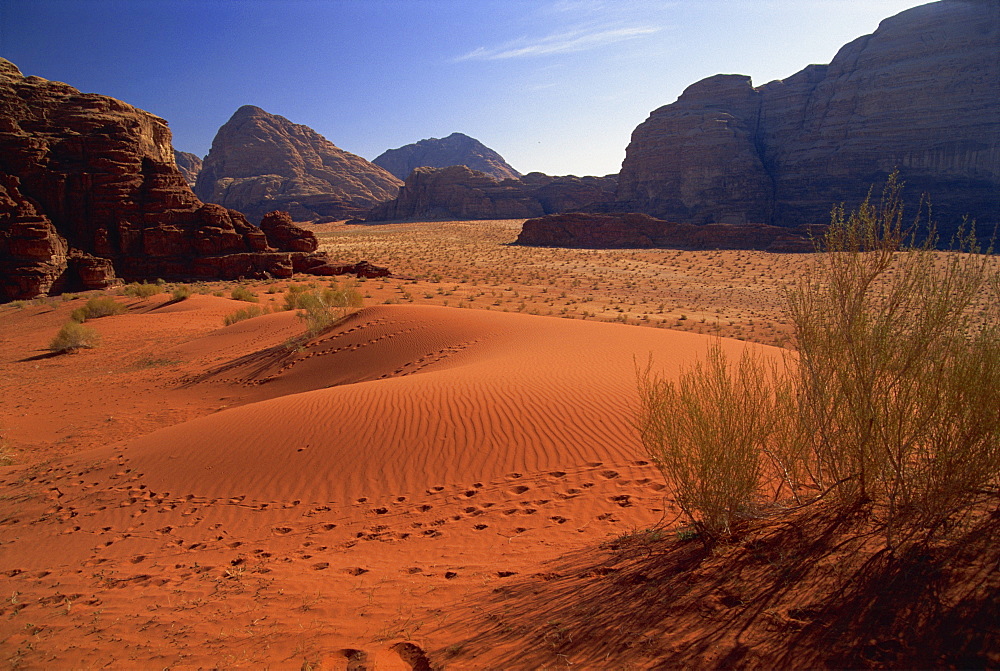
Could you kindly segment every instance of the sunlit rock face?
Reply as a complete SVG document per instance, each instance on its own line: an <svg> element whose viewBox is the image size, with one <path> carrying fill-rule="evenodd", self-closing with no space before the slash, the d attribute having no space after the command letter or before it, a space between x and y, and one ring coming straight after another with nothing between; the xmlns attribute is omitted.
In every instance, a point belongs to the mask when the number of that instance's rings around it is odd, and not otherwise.
<svg viewBox="0 0 1000 671"><path fill-rule="evenodd" d="M498 180L519 178L521 174L508 164L501 155L475 139L461 133L456 132L444 138L430 138L395 149L388 150L373 160L375 164L384 168L400 179L405 180L413 170L419 167L445 168L459 164L491 176Z"/></svg>

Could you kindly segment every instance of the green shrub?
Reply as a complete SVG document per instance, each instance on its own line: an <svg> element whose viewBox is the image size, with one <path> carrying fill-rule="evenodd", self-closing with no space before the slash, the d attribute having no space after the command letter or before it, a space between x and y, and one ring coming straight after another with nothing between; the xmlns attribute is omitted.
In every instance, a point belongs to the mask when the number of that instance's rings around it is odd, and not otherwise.
<svg viewBox="0 0 1000 671"><path fill-rule="evenodd" d="M157 284L150 284L145 281L141 283L132 283L125 286L123 290L124 295L139 298L147 298L157 294L162 291L161 287Z"/></svg>
<svg viewBox="0 0 1000 671"><path fill-rule="evenodd" d="M49 345L49 350L55 353L71 352L83 348L91 348L96 347L99 341L99 334L91 328L75 321L65 323Z"/></svg>
<svg viewBox="0 0 1000 671"><path fill-rule="evenodd" d="M228 326L241 321L266 314L266 310L258 306L255 305L242 308L224 318L224 325Z"/></svg>
<svg viewBox="0 0 1000 671"><path fill-rule="evenodd" d="M123 304L119 303L111 296L94 296L88 300L84 306L73 310L70 316L72 321L80 323L90 319L122 314L127 311L127 307Z"/></svg>
<svg viewBox="0 0 1000 671"><path fill-rule="evenodd" d="M339 319L363 305L363 295L352 285L346 285L340 288L335 285L322 290L308 291L302 291L286 294L286 305L289 301L289 297L293 296L296 307L302 311L298 314L307 324L307 335L311 337L323 332Z"/></svg>
<svg viewBox="0 0 1000 671"><path fill-rule="evenodd" d="M181 301L187 299L192 295L192 291L191 287L185 284L175 286L171 295L173 301Z"/></svg>
<svg viewBox="0 0 1000 671"><path fill-rule="evenodd" d="M233 300L257 303L259 299L251 290L243 286L239 285L232 289L230 295Z"/></svg>
<svg viewBox="0 0 1000 671"><path fill-rule="evenodd" d="M309 288L305 286L296 284L288 286L284 298L284 310L293 310L302 307L299 302L302 295L309 292Z"/></svg>

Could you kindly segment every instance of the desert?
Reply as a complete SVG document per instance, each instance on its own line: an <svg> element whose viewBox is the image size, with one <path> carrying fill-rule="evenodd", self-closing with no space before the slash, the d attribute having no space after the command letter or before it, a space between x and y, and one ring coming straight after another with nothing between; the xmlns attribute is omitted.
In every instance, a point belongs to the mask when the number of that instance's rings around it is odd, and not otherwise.
<svg viewBox="0 0 1000 671"><path fill-rule="evenodd" d="M122 3L11 0L0 12L0 512L0 660L11 669L279 669L316 670L990 668L1000 666L1000 334L998 51L1000 8L995 2L888 0L881 4L759 3L607 3L586 0L501 3Z"/></svg>

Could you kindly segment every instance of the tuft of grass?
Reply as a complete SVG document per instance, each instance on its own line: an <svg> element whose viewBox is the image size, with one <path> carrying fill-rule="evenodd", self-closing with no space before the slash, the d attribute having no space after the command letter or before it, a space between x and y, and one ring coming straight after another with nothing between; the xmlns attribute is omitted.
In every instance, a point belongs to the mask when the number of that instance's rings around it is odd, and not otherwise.
<svg viewBox="0 0 1000 671"><path fill-rule="evenodd" d="M158 284L150 284L145 281L141 283L130 283L123 288L124 295L139 298L147 298L162 292L162 287Z"/></svg>
<svg viewBox="0 0 1000 671"><path fill-rule="evenodd" d="M329 287L321 290L308 291L295 293L295 301L297 306L301 311L298 316L306 322L307 328L306 332L309 337L317 335L351 312L363 306L363 296L351 283L341 287L334 284Z"/></svg>
<svg viewBox="0 0 1000 671"><path fill-rule="evenodd" d="M185 284L181 284L174 287L174 288L171 294L173 301L181 301L190 297L193 293L191 287Z"/></svg>
<svg viewBox="0 0 1000 671"><path fill-rule="evenodd" d="M73 310L70 315L70 319L74 322L81 323L89 319L97 318L122 314L127 312L127 308L124 304L119 303L111 296L94 296L88 300L84 306Z"/></svg>
<svg viewBox="0 0 1000 671"><path fill-rule="evenodd" d="M230 297L234 300L256 303L259 300L256 294L246 287L238 285L231 290Z"/></svg>
<svg viewBox="0 0 1000 671"><path fill-rule="evenodd" d="M266 310L259 306L254 305L239 309L235 312L228 315L224 318L224 325L228 326L236 323L245 320L260 316L266 314Z"/></svg>
<svg viewBox="0 0 1000 671"><path fill-rule="evenodd" d="M98 333L91 328L75 321L70 321L63 325L61 329L49 344L49 350L55 353L73 352L79 349L96 347L100 338Z"/></svg>

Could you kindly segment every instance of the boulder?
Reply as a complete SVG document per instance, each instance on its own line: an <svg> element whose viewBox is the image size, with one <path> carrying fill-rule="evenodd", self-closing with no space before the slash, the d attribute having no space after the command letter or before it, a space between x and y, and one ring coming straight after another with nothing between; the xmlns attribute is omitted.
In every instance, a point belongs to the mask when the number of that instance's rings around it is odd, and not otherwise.
<svg viewBox="0 0 1000 671"><path fill-rule="evenodd" d="M382 168L339 148L309 127L295 123L251 105L241 107L219 130L197 178L195 193L205 202L215 203L240 211L256 224L266 213L277 210L287 211L295 221L347 219L366 212L378 203L391 199L396 195L401 181Z"/></svg>
<svg viewBox="0 0 1000 671"><path fill-rule="evenodd" d="M270 244L278 250L287 251L314 252L318 247L318 242L315 233L295 225L288 212L276 211L264 215L259 226Z"/></svg>
<svg viewBox="0 0 1000 671"><path fill-rule="evenodd" d="M457 165L462 165L500 180L518 178L522 175L509 165L502 156L479 141L461 133L456 132L444 138L434 138L426 139L395 149L388 150L373 160L374 164L384 168L401 180L405 180L413 170L419 167L428 167L441 168Z"/></svg>

